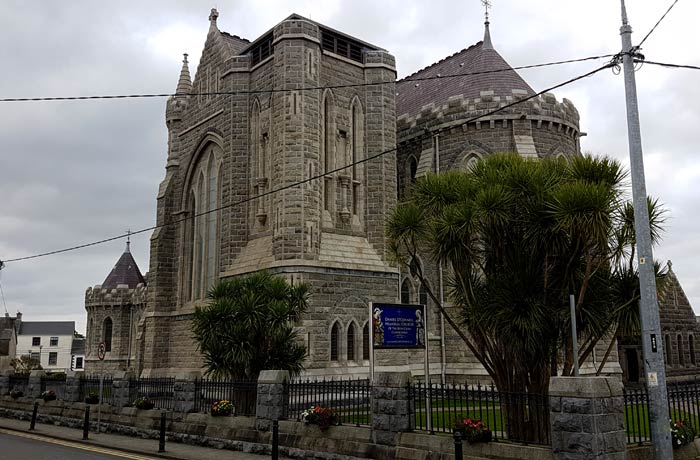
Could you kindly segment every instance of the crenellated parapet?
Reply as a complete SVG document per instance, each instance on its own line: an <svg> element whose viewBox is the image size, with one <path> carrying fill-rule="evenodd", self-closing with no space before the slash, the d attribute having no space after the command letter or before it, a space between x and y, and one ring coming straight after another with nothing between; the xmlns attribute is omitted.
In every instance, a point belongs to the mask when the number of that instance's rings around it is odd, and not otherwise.
<svg viewBox="0 0 700 460"><path fill-rule="evenodd" d="M565 98L559 103L553 93L546 93L490 115L485 115L496 109L502 108L527 97L527 93L522 90L512 90L512 96L495 96L493 91L480 91L480 97L471 99L459 95L450 97L447 103L439 106L432 104L424 106L417 115L411 117L406 114L399 115L397 119L398 142L406 142L422 135L427 131L436 132L459 128L464 130L506 128L512 127L514 120L531 120L534 129L553 131L576 140L580 136L579 123L579 113L571 101ZM466 123L466 121L478 117L482 117L477 120Z"/></svg>
<svg viewBox="0 0 700 460"><path fill-rule="evenodd" d="M103 289L100 284L87 289L85 295L85 304L86 308L90 307L103 306L141 305L145 305L146 301L147 288L142 282L133 289L124 284L120 285L113 289Z"/></svg>

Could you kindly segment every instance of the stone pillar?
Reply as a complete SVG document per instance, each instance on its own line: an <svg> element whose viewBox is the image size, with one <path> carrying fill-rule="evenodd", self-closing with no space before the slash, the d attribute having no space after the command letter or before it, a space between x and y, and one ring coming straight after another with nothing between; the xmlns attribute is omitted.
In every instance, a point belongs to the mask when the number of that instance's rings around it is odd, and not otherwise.
<svg viewBox="0 0 700 460"><path fill-rule="evenodd" d="M374 378L372 389L372 431L373 443L388 445L396 445L398 433L411 431L411 406L412 402L409 396L409 386L412 380L409 372L398 373L384 372L376 372Z"/></svg>
<svg viewBox="0 0 700 460"><path fill-rule="evenodd" d="M45 372L41 370L32 370L29 377L27 388L26 396L33 398L38 398L41 394L41 377L45 376Z"/></svg>
<svg viewBox="0 0 700 460"><path fill-rule="evenodd" d="M133 378L133 374L121 371L113 372L112 394L113 396L113 407L120 409L134 402L130 400L130 379Z"/></svg>
<svg viewBox="0 0 700 460"><path fill-rule="evenodd" d="M194 379L177 379L174 384L174 411L185 414L195 411L195 383Z"/></svg>
<svg viewBox="0 0 700 460"><path fill-rule="evenodd" d="M80 401L80 376L82 373L71 371L66 374L65 388L63 400L67 402L76 402Z"/></svg>
<svg viewBox="0 0 700 460"><path fill-rule="evenodd" d="M621 381L614 377L552 377L549 386L553 458L557 460L623 460L627 459L623 387Z"/></svg>
<svg viewBox="0 0 700 460"><path fill-rule="evenodd" d="M272 420L280 420L285 414L288 403L288 394L286 384L289 379L289 372L280 370L263 370L259 376L257 384L256 419L256 429L263 431L270 431Z"/></svg>

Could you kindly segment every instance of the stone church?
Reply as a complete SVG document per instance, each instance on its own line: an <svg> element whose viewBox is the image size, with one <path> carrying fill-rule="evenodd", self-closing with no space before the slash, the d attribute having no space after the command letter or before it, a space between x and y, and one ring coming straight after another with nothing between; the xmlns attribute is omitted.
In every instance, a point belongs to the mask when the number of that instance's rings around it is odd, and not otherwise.
<svg viewBox="0 0 700 460"><path fill-rule="evenodd" d="M496 152L514 151L528 158L580 155L579 115L572 102L546 94L485 117L489 111L536 94L493 47L487 19L483 40L396 82L395 58L385 49L295 14L252 41L218 30L218 11L212 10L204 50L193 81L185 55L175 94L167 101L168 157L157 197L157 229L151 237L149 273L143 277L127 248L103 284L87 289L85 303L88 316L87 371L130 370L140 375L201 375L202 359L191 336L191 317L196 307L204 305L207 290L218 279L240 276L264 269L295 282L308 282L312 290L309 310L299 327L308 351L306 371L309 375L369 375L368 302L419 302L429 304L428 336L431 375L483 381L485 372L445 324L414 278L396 267L388 257L384 221L412 183L428 173L467 167L474 161ZM376 365L423 374L423 352L377 350ZM442 271L426 261L422 263L437 293L442 283ZM98 343L106 343L106 358L97 360ZM620 372L614 356L609 371Z"/></svg>

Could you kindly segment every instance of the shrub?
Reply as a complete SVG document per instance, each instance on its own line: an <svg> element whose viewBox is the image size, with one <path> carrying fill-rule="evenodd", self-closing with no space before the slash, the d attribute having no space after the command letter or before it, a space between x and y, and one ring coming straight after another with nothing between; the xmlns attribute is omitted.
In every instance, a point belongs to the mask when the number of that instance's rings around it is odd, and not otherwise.
<svg viewBox="0 0 700 460"><path fill-rule="evenodd" d="M492 441L492 434L487 425L483 424L480 420L468 418L455 423L454 431L461 433L463 439L471 444L483 442L484 443Z"/></svg>
<svg viewBox="0 0 700 460"><path fill-rule="evenodd" d="M48 390L41 393L40 398L44 400L45 402L52 401L57 399L56 393L52 390Z"/></svg>
<svg viewBox="0 0 700 460"><path fill-rule="evenodd" d="M671 422L671 430L673 447L677 448L692 442L696 436L696 433L693 427L686 421L680 421L676 422Z"/></svg>
<svg viewBox="0 0 700 460"><path fill-rule="evenodd" d="M318 425L320 430L323 431L327 430L330 426L338 424L336 418L331 409L316 405L302 412L301 415L302 420L307 424L313 424Z"/></svg>
<svg viewBox="0 0 700 460"><path fill-rule="evenodd" d="M138 409L149 410L154 408L155 406L154 402L144 397L139 397L134 401L133 405Z"/></svg>
<svg viewBox="0 0 700 460"><path fill-rule="evenodd" d="M13 399L17 399L24 396L24 392L18 389L13 389L10 391L10 395Z"/></svg>
<svg viewBox="0 0 700 460"><path fill-rule="evenodd" d="M211 407L211 416L229 416L233 414L234 406L232 402L228 400L222 400L218 401L214 401Z"/></svg>

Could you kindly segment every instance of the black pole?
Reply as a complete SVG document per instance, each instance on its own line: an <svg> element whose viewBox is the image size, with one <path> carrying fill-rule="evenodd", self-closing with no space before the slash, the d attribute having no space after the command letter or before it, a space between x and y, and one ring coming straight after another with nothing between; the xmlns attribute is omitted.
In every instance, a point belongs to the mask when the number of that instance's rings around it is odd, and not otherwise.
<svg viewBox="0 0 700 460"><path fill-rule="evenodd" d="M278 420L272 420L272 445L271 460L278 460L279 456L279 443L278 439L279 435L279 429Z"/></svg>
<svg viewBox="0 0 700 460"><path fill-rule="evenodd" d="M455 454L454 456L455 460L463 460L462 438L461 433L460 431L454 431L453 435L454 439L454 450Z"/></svg>
<svg viewBox="0 0 700 460"><path fill-rule="evenodd" d="M90 406L86 404L85 411L83 430L83 440L88 440L89 428L90 410Z"/></svg>
<svg viewBox="0 0 700 460"><path fill-rule="evenodd" d="M35 430L35 426L37 417L38 409L38 402L35 402L33 408L32 416L29 430Z"/></svg>
<svg viewBox="0 0 700 460"><path fill-rule="evenodd" d="M165 452L166 426L166 414L163 410L161 413L160 424L160 429L159 448L158 452L160 453Z"/></svg>

